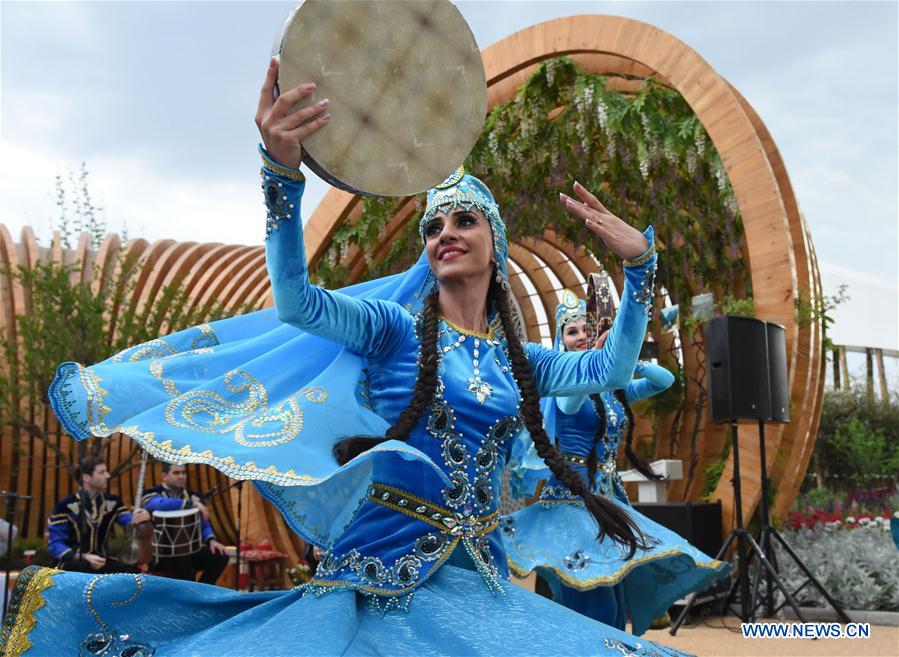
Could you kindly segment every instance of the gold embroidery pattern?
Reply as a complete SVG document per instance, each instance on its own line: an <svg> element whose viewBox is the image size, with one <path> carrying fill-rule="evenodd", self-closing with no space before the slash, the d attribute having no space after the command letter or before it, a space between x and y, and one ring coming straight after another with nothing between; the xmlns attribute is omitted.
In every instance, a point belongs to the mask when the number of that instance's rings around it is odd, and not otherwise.
<svg viewBox="0 0 899 657"><path fill-rule="evenodd" d="M194 327L200 334L191 342L191 349L196 350L202 348L209 348L218 345L220 343L214 330L207 322Z"/></svg>
<svg viewBox="0 0 899 657"><path fill-rule="evenodd" d="M236 394L247 392L247 399L242 402L232 402L218 394L207 390L190 391L180 396L168 404L165 414L167 422L178 427L209 433L224 434L235 429L234 421L238 418L244 418L266 407L268 402L267 395L264 385L247 373L239 370L232 370L225 375L224 384L228 391ZM202 421L195 418L199 415L211 415L211 420Z"/></svg>
<svg viewBox="0 0 899 657"><path fill-rule="evenodd" d="M577 579L553 566L545 565L541 567L550 570L562 581L568 586L577 590L583 591L602 586L608 586L617 584L634 568L656 560L687 553L677 549L672 549L653 554L631 559L616 572L608 575L585 579ZM512 558L507 555L507 563L511 571L519 578L524 578L534 569L528 569L514 562ZM693 562L697 568L717 569L725 563L717 560L706 562Z"/></svg>
<svg viewBox="0 0 899 657"><path fill-rule="evenodd" d="M118 574L105 574L96 576L89 582L86 593L86 602L90 613L96 621L103 629L109 629L93 605L93 596L94 590L97 584L104 579L115 576ZM142 590L143 580L141 575L124 575L125 577L132 577L135 581L136 585L134 593L127 600L111 602L109 606L120 607L126 606L135 600ZM120 577L124 576L118 575Z"/></svg>
<svg viewBox="0 0 899 657"><path fill-rule="evenodd" d="M93 371L78 365L81 383L87 394L87 401L86 420L91 429L97 429L108 432L103 435L108 435L113 432L106 427L106 417L112 410L102 401L108 394L100 385L102 379Z"/></svg>
<svg viewBox="0 0 899 657"><path fill-rule="evenodd" d="M136 426L118 426L108 433L121 432L138 441L147 452L155 458L176 464L197 463L211 465L230 478L260 480L283 486L309 485L321 482L322 478L298 474L293 468L283 472L273 465L261 469L254 461L239 463L231 456L221 457L216 455L210 450L196 451L188 444L176 449L171 440L158 440L153 432L142 431Z"/></svg>
<svg viewBox="0 0 899 657"><path fill-rule="evenodd" d="M650 260L656 253L655 243L652 243L645 253L633 259L624 261L624 266L631 267L636 267L644 264Z"/></svg>
<svg viewBox="0 0 899 657"><path fill-rule="evenodd" d="M57 569L35 567L33 574L26 570L19 575L0 638L3 643L4 657L20 657L33 646L27 636L35 626L37 621L35 617L36 612L45 605L46 601L43 597L43 592L53 586L52 576L63 572ZM19 591L24 586L24 592Z"/></svg>
<svg viewBox="0 0 899 657"><path fill-rule="evenodd" d="M178 353L176 348L172 346L160 339L155 339L124 350L113 356L112 363L121 363L127 358L128 362L132 362L144 359L150 357L160 358Z"/></svg>
<svg viewBox="0 0 899 657"><path fill-rule="evenodd" d="M303 426L303 413L298 397L302 396L312 403L324 403L329 395L322 388L306 388L274 407L268 407L268 396L263 384L244 371L233 370L227 373L224 382L227 389L234 394L247 393L247 398L241 402L233 402L216 393L206 390L191 391L179 396L168 404L165 413L166 421L174 426L206 433L225 434L233 431L235 440L241 445L249 447L269 447L289 443L301 433ZM273 423L280 425L278 429L256 433L251 429L261 429Z"/></svg>
<svg viewBox="0 0 899 657"><path fill-rule="evenodd" d="M172 463L198 463L211 465L230 478L259 480L283 486L311 485L323 481L321 477L299 474L293 469L283 471L272 465L262 468L253 461L238 463L232 456L218 457L210 450L194 451L189 443L175 449L172 440L158 438L154 432L143 431L136 425L118 425L110 428L104 420L111 409L102 402L107 393L100 385L101 379L91 369L77 365L80 379L87 396L88 413L87 418L90 431L93 435L104 437L117 433L124 433L141 444L151 456ZM320 388L310 388L298 393L314 403L324 403L328 397L328 392ZM389 451L407 451L421 457L417 450L406 450L392 446Z"/></svg>
<svg viewBox="0 0 899 657"><path fill-rule="evenodd" d="M88 634L81 642L81 654L98 655L110 654L119 655L133 655L137 657L152 657L155 653L155 648L147 644L134 641L130 635L120 633L118 629L109 626L102 618L93 604L94 591L97 584L103 580L112 577L119 579L125 577L134 579L136 585L135 590L127 600L109 602L109 607L121 607L129 605L138 597L142 590L143 584L143 576L135 574L106 574L93 577L86 588L85 599L89 612L100 627L100 631Z"/></svg>
<svg viewBox="0 0 899 657"><path fill-rule="evenodd" d="M172 380L164 378L163 373L164 363L183 356L200 355L212 353L213 349L210 347L200 347L190 351L171 355L161 359L155 359L151 361L149 369L151 375L159 379L162 383L167 393L173 398L177 397L181 394Z"/></svg>
<svg viewBox="0 0 899 657"><path fill-rule="evenodd" d="M149 358L162 358L182 353L183 350L161 338L157 338L123 350L114 355L111 360L112 363L120 363L125 360L133 362ZM190 341L190 349L197 349L203 347L210 347L218 345L219 341L213 328L207 323L187 329L199 333Z"/></svg>

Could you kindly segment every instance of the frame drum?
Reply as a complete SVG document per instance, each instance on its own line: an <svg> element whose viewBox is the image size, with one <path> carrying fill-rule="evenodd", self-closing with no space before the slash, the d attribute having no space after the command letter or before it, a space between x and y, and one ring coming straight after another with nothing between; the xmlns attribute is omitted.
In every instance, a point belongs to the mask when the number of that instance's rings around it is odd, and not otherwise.
<svg viewBox="0 0 899 657"><path fill-rule="evenodd" d="M188 556L199 552L202 548L200 513L198 508L153 512L152 517L154 528L153 546L156 559L164 558Z"/></svg>
<svg viewBox="0 0 899 657"><path fill-rule="evenodd" d="M305 0L287 19L275 43L275 54L280 54L278 89L286 91L308 81L316 84L315 92L292 109L310 105L324 98L330 99L331 122L303 142L303 162L318 176L339 189L362 195L402 197L420 193L443 181L463 162L483 130L487 106L487 84L480 52L471 30L457 8L447 0Z"/></svg>
<svg viewBox="0 0 899 657"><path fill-rule="evenodd" d="M587 317L586 328L588 344L593 345L599 336L612 327L616 315L616 311L611 294L612 283L609 274L605 271L600 272L589 274L587 284L586 313Z"/></svg>

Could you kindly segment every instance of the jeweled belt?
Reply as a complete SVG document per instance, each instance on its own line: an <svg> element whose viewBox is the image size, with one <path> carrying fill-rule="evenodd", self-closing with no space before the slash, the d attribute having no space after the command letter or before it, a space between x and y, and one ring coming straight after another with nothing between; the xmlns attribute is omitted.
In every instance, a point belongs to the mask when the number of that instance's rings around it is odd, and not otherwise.
<svg viewBox="0 0 899 657"><path fill-rule="evenodd" d="M468 537L483 536L497 528L499 517L498 510L479 518L464 515L447 509L401 489L381 484L373 484L369 489L369 501L382 505L431 525L453 536Z"/></svg>
<svg viewBox="0 0 899 657"><path fill-rule="evenodd" d="M466 516L448 509L398 488L376 483L370 486L368 500L428 524L453 537L456 541L460 541L489 588L495 592L503 592L503 588L487 542L483 537L496 529L499 523L499 513L498 509L488 515L480 517Z"/></svg>
<svg viewBox="0 0 899 657"><path fill-rule="evenodd" d="M588 456L562 452L561 454L563 459L573 464L585 467L588 465ZM598 463L598 468L603 471L610 474L617 471L617 463L612 460L601 462Z"/></svg>
<svg viewBox="0 0 899 657"><path fill-rule="evenodd" d="M564 460L570 463L577 465L583 466L587 466L588 457L586 456L575 454L562 452L561 454Z"/></svg>

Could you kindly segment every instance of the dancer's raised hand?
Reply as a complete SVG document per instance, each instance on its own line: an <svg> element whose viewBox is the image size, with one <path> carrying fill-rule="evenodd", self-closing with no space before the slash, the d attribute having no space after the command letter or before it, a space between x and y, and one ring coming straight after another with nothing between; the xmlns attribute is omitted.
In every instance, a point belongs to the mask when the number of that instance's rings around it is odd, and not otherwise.
<svg viewBox="0 0 899 657"><path fill-rule="evenodd" d="M293 106L313 93L316 85L312 82L302 84L274 98L274 89L278 76L279 62L274 57L270 63L266 77L260 93L260 98L255 120L268 155L277 163L287 168L298 168L302 158L302 141L324 126L330 118L327 108L329 103L328 99L323 99L310 106L291 112Z"/></svg>
<svg viewBox="0 0 899 657"><path fill-rule="evenodd" d="M574 215L584 220L586 227L599 236L606 245L620 257L627 260L635 258L643 254L649 246L648 241L638 230L613 214L590 192L579 183L575 182L574 187L574 192L580 200L576 200L560 192L560 201Z"/></svg>

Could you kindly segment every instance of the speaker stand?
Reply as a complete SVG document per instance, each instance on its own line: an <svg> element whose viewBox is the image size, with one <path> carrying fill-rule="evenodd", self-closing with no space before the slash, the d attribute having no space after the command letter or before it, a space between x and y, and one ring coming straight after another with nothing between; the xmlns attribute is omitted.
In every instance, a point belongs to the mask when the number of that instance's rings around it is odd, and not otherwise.
<svg viewBox="0 0 899 657"><path fill-rule="evenodd" d="M851 622L843 610L812 574L778 532L768 524L768 489L765 448L764 423L759 421L762 487L761 514L762 531L759 542L743 527L738 436L738 425L736 420L731 420L731 437L734 468L732 482L734 493L736 524L716 556L717 561L724 559L732 543L736 540L738 571L723 605L733 612L744 622L753 622L758 618L757 612L761 604L759 597L762 571L764 570L766 587L765 595L766 615L771 616L788 604L802 623L806 621L794 596L810 582L824 595L843 623ZM776 555L772 547L772 538L777 540L809 579L792 594L779 576L776 565ZM673 636L685 621L699 592L694 592L688 596L686 604L669 631ZM773 596L775 588L783 594L785 602L774 609ZM753 558L757 559L751 583L749 577L750 563ZM732 603L739 592L739 609L733 608ZM765 545L764 551L759 544Z"/></svg>
<svg viewBox="0 0 899 657"><path fill-rule="evenodd" d="M833 598L822 584L818 581L776 528L770 525L768 502L769 494L769 482L767 475L765 436L765 423L759 419L759 438L760 444L762 496L760 507L760 523L761 529L758 542L763 555L772 566L772 570L765 569L765 586L764 601L766 616L771 617L783 608L788 602L782 603L775 608L773 601L773 587L784 589L778 574L777 554L774 549L772 538L778 542L792 561L797 565L807 578L793 593L794 598L807 584L812 584L822 595L834 610L841 622L845 624L852 622L840 604ZM761 604L759 599L762 573L762 561L760 560L755 564L750 605L753 615ZM804 623L805 619L792 602L791 604L798 618Z"/></svg>

